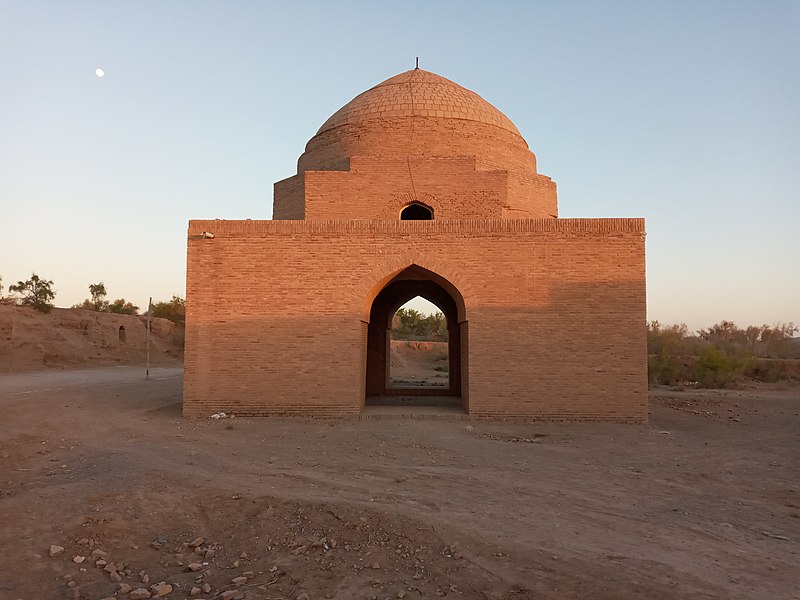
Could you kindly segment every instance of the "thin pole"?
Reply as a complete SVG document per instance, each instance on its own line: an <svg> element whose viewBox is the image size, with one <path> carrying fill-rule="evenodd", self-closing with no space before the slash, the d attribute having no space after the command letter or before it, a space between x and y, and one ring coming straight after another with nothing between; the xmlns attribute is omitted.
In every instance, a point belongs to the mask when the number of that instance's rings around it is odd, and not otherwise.
<svg viewBox="0 0 800 600"><path fill-rule="evenodd" d="M12 308L12 316L11 339L11 348L9 366L9 372L13 372L14 361L13 361L15 353L14 350L15 326L16 316L16 300L13 301Z"/></svg>
<svg viewBox="0 0 800 600"><path fill-rule="evenodd" d="M146 357L146 379L149 379L150 361L150 343L151 325L152 303L152 297L149 298L147 317L146 340L147 359Z"/></svg>

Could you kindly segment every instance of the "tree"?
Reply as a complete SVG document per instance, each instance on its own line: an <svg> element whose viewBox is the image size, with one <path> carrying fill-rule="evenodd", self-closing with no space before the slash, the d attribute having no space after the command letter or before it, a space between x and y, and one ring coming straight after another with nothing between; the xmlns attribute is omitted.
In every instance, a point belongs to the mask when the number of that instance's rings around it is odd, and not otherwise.
<svg viewBox="0 0 800 600"><path fill-rule="evenodd" d="M48 314L54 305L52 301L56 295L52 288L54 282L42 279L34 273L29 280L24 281L20 281L15 285L8 286L10 291L20 295L18 302L20 305L31 306L37 310Z"/></svg>
<svg viewBox="0 0 800 600"><path fill-rule="evenodd" d="M441 340L447 339L447 324L444 315L438 311L430 315L426 315L414 309L402 307L394 315L392 321L392 330L394 335L402 339Z"/></svg>
<svg viewBox="0 0 800 600"><path fill-rule="evenodd" d="M153 304L151 314L154 317L165 318L177 323L185 323L186 305L186 300L177 295L173 295L171 300L166 302L160 302Z"/></svg>
<svg viewBox="0 0 800 600"><path fill-rule="evenodd" d="M89 289L91 296L91 302L96 311L101 311L108 307L108 303L105 299L107 294L103 281L98 283L89 285Z"/></svg>
<svg viewBox="0 0 800 600"><path fill-rule="evenodd" d="M748 326L745 330L745 335L750 353L755 357L757 353L759 340L762 340L765 331L770 330L766 324L761 326Z"/></svg>
<svg viewBox="0 0 800 600"><path fill-rule="evenodd" d="M794 333L798 332L798 327L794 323L790 322L785 324L778 323L772 327L764 326L761 335L761 341L766 347L766 355L772 358L785 358L792 355L793 345L792 340Z"/></svg>
<svg viewBox="0 0 800 600"><path fill-rule="evenodd" d="M103 281L96 284L89 284L89 289L91 297L90 299L85 299L82 303L73 305L72 308L77 308L101 312L107 311L109 305L107 300L104 300L107 294Z"/></svg>
<svg viewBox="0 0 800 600"><path fill-rule="evenodd" d="M139 307L134 305L123 298L119 298L110 303L107 303L107 310L112 313L119 314L138 315Z"/></svg>

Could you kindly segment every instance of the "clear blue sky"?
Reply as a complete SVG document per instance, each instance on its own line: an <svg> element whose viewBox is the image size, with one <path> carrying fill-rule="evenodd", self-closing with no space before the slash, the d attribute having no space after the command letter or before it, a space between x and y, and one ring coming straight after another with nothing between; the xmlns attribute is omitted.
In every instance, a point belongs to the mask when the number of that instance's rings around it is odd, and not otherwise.
<svg viewBox="0 0 800 600"><path fill-rule="evenodd" d="M57 305L68 306L88 296L87 284L104 280L111 298L124 297L140 305L184 292L186 227L189 218L270 218L273 182L293 174L304 145L326 118L358 93L422 60L420 65L478 92L512 119L538 157L539 170L557 181L561 217L646 217L647 229L649 318L701 327L728 318L742 325L800 319L800 2L787 2L433 2L120 2L0 1L0 272L5 287L35 272L55 281Z"/></svg>

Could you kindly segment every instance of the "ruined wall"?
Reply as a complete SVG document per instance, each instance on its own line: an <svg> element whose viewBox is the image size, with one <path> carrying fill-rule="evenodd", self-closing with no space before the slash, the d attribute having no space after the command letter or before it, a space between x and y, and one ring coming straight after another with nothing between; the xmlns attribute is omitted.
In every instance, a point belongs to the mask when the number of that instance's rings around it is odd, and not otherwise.
<svg viewBox="0 0 800 600"><path fill-rule="evenodd" d="M364 400L365 326L371 302L389 278L412 263L445 277L463 294L467 318L462 365L466 369L470 416L483 417L590 419L643 422L647 418L644 229L643 219L493 219L456 221L192 221L189 226L184 414L201 415L221 410L243 415L282 414L337 416L358 413ZM212 231L214 239L198 239L202 231Z"/></svg>
<svg viewBox="0 0 800 600"><path fill-rule="evenodd" d="M146 345L146 327L144 317L92 311L76 308L54 308L48 313L41 313L30 307L0 303L0 372L11 372L49 367L79 366L95 364L144 364ZM183 337L182 328L165 319L152 318L151 357L155 362L167 358L179 359L183 352ZM124 335L120 335L120 327L124 328Z"/></svg>

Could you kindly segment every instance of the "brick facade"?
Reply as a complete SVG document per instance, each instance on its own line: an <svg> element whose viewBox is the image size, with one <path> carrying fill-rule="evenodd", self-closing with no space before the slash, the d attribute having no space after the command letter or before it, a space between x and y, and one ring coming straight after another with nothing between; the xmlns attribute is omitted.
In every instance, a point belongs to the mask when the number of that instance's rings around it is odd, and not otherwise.
<svg viewBox="0 0 800 600"><path fill-rule="evenodd" d="M417 289L396 281L424 281L420 288L451 296L449 325L459 331L457 385L450 386L471 417L582 419L643 422L647 419L644 222L640 219L556 219L555 183L535 171L535 158L509 120L475 94L431 73L410 71L373 88L335 114L312 140L298 163L298 174L275 184L274 221L190 221L188 236L184 414L195 417L222 410L240 415L346 416L362 411L369 388L380 388L380 324L369 322L373 303L384 289ZM400 211L411 202L421 202L433 209L433 221L400 221Z"/></svg>

